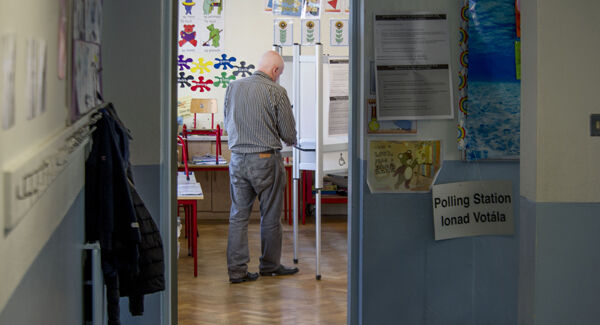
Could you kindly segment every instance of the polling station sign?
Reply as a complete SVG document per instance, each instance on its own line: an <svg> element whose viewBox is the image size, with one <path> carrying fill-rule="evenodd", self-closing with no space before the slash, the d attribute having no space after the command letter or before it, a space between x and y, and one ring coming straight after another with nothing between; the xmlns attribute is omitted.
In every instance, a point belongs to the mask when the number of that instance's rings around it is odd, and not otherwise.
<svg viewBox="0 0 600 325"><path fill-rule="evenodd" d="M434 185L432 189L433 217L435 240L440 240L452 238L483 235L509 235L514 234L514 221L513 204L515 200L512 189L512 182L499 180L497 181L475 181L451 183Z"/></svg>

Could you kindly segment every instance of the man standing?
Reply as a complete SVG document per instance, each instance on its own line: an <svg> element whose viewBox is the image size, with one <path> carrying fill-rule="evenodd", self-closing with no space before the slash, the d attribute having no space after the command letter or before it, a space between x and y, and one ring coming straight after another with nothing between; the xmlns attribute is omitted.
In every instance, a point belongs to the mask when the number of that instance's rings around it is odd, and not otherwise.
<svg viewBox="0 0 600 325"><path fill-rule="evenodd" d="M225 127L228 134L228 144L232 153L229 167L231 204L227 254L229 279L231 283L238 283L257 280L259 274L248 272L249 253L247 229L252 206L257 196L260 202L261 224L261 253L259 269L261 275L287 275L297 273L299 268L287 268L280 263L282 244L282 227L280 219L283 205L283 192L286 180L284 168L280 153L282 140L290 146L296 143L295 123L290 103L285 89L276 83L284 68L284 61L276 51L267 51L261 58L256 72L249 77L234 81L227 88L224 106Z"/></svg>

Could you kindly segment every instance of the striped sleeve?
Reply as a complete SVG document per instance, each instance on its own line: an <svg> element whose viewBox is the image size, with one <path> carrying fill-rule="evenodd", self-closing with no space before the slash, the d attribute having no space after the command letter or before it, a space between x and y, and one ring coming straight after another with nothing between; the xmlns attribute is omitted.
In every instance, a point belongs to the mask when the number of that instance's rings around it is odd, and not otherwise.
<svg viewBox="0 0 600 325"><path fill-rule="evenodd" d="M296 143L297 134L296 133L295 122L291 105L285 89L284 89L282 94L279 98L277 106L277 124L280 138L288 145L295 145Z"/></svg>

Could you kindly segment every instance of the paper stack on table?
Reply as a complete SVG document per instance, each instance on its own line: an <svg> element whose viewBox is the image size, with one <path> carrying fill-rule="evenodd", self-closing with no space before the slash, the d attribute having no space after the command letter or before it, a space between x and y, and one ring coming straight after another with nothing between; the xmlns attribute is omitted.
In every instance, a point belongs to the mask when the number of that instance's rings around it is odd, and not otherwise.
<svg viewBox="0 0 600 325"><path fill-rule="evenodd" d="M215 165L216 163L216 155L208 153L200 156L193 156L192 159L192 163L198 165ZM218 163L221 164L227 164L227 162L222 155L219 155L219 158Z"/></svg>
<svg viewBox="0 0 600 325"><path fill-rule="evenodd" d="M203 196L202 188L199 183L197 183L192 171L189 176L190 178L189 182L186 178L185 172L179 172L178 175L177 185L178 193L178 197L185 196Z"/></svg>

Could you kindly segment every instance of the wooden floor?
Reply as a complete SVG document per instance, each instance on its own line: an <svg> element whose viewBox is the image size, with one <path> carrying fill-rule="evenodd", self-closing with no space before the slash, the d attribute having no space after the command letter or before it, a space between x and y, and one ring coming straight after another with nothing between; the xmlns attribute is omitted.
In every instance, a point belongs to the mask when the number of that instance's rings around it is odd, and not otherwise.
<svg viewBox="0 0 600 325"><path fill-rule="evenodd" d="M259 277L258 281L239 284L229 284L226 263L227 224L200 224L198 242L198 278L193 278L193 259L187 255L187 248L185 239L180 239L181 251L178 263L178 319L180 325L197 324L255 324L259 325L270 324L346 324L347 296L347 234L346 219L328 220L324 217L322 228L321 280L315 280L315 224L299 225L299 273L291 276L277 277ZM259 224L250 224L249 231L250 255L249 272L258 272L258 258L260 254ZM291 227L284 223L282 265L293 266L293 235Z"/></svg>

